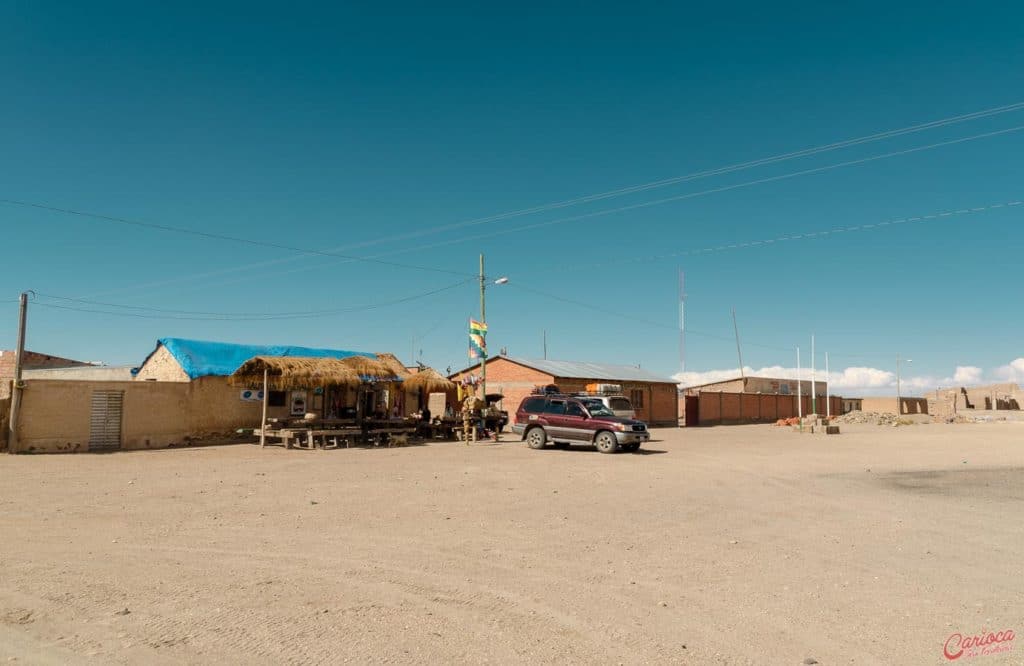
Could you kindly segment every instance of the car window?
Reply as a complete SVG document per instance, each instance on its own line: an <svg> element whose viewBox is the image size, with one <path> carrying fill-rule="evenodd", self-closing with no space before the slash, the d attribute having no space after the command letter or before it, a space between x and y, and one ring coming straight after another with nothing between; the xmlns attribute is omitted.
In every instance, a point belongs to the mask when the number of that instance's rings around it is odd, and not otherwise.
<svg viewBox="0 0 1024 666"><path fill-rule="evenodd" d="M586 404L591 416L600 416L604 417L609 416L614 416L613 411L604 406L601 402L597 401Z"/></svg>
<svg viewBox="0 0 1024 666"><path fill-rule="evenodd" d="M573 416L582 417L586 415L581 405L577 403L568 403L566 410L566 415Z"/></svg>
<svg viewBox="0 0 1024 666"><path fill-rule="evenodd" d="M530 398L525 401L522 408L526 413L540 413L544 410L545 399L541 397L536 398Z"/></svg>
<svg viewBox="0 0 1024 666"><path fill-rule="evenodd" d="M624 398L610 398L610 405L611 409L616 410L632 410L632 405L628 399Z"/></svg>
<svg viewBox="0 0 1024 666"><path fill-rule="evenodd" d="M566 414L566 402L563 400L552 400L545 406L544 412L548 414L561 415Z"/></svg>

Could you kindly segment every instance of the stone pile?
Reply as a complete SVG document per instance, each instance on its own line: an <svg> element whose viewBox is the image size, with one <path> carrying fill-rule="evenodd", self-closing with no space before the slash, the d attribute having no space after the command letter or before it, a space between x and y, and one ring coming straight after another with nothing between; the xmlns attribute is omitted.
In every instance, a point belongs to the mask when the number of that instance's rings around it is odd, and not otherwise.
<svg viewBox="0 0 1024 666"><path fill-rule="evenodd" d="M866 423L887 426L897 425L897 414L890 413L853 411L833 419L833 423L848 424L855 424Z"/></svg>

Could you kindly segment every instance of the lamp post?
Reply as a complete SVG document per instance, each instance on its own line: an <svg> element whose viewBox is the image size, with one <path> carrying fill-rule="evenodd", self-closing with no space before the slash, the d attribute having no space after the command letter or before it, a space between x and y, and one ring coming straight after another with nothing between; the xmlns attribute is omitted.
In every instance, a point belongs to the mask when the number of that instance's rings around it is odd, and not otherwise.
<svg viewBox="0 0 1024 666"><path fill-rule="evenodd" d="M897 394L897 418L902 414L900 369L901 359L899 353L896 354L896 372ZM903 359L902 363L913 363L912 359Z"/></svg>
<svg viewBox="0 0 1024 666"><path fill-rule="evenodd" d="M481 319L481 323L486 325L485 292L487 281L484 270L484 256L481 252L479 260L480 303ZM481 368L481 387L482 399L486 402L486 370L487 352L485 343L482 350L481 360L480 364ZM508 278L503 276L493 281L494 285L502 285L508 283ZM486 337L484 341L486 344Z"/></svg>

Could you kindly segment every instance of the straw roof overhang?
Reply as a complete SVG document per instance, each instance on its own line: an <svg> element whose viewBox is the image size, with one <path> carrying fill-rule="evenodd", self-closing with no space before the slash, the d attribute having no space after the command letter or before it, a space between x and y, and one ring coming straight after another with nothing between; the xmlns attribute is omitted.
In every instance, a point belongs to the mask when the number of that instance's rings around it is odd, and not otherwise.
<svg viewBox="0 0 1024 666"><path fill-rule="evenodd" d="M456 390L456 384L449 380L432 368L426 368L410 376L404 381L403 385L406 390L417 390L421 389L428 393L431 392L444 392Z"/></svg>
<svg viewBox="0 0 1024 666"><path fill-rule="evenodd" d="M365 381L400 381L401 377L383 361L364 356L356 355L339 360L358 375Z"/></svg>
<svg viewBox="0 0 1024 666"><path fill-rule="evenodd" d="M393 354L386 352L375 352L378 361L385 365L392 374L399 379L404 380L408 378L410 374L404 364Z"/></svg>
<svg viewBox="0 0 1024 666"><path fill-rule="evenodd" d="M359 373L342 360L334 358L278 356L256 356L248 360L229 377L229 385L253 388L262 388L265 370L267 371L268 389L275 390L285 390L331 386L357 386L362 382Z"/></svg>

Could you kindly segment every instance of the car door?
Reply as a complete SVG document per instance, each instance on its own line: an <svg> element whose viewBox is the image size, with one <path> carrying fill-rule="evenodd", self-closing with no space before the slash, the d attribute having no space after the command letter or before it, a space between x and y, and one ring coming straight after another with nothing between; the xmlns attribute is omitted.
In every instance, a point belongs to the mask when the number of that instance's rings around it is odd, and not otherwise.
<svg viewBox="0 0 1024 666"><path fill-rule="evenodd" d="M547 434L549 439L555 439L564 440L568 438L566 431L566 415L567 401L563 399L549 399L545 407L543 415L546 427Z"/></svg>
<svg viewBox="0 0 1024 666"><path fill-rule="evenodd" d="M587 422L588 416L580 403L573 401L567 403L565 416L563 417L563 425L564 437L577 441L589 441L591 433L587 427Z"/></svg>

